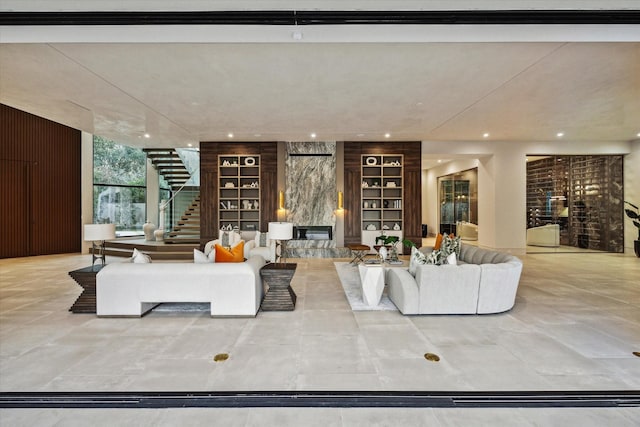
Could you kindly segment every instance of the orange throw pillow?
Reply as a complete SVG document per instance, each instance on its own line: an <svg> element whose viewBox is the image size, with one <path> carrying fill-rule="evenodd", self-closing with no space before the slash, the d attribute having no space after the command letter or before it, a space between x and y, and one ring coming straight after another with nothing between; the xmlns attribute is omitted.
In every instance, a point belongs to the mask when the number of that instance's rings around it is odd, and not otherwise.
<svg viewBox="0 0 640 427"><path fill-rule="evenodd" d="M244 241L241 241L235 246L229 250L219 244L215 244L215 262L244 262Z"/></svg>
<svg viewBox="0 0 640 427"><path fill-rule="evenodd" d="M437 234L435 244L433 249L435 250L439 250L441 246L443 238L443 235L441 234Z"/></svg>

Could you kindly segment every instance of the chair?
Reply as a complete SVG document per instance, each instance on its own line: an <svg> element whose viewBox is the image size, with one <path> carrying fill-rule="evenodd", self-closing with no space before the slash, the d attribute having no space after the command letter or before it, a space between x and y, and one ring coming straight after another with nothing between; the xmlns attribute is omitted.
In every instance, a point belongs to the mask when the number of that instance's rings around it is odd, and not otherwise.
<svg viewBox="0 0 640 427"><path fill-rule="evenodd" d="M457 222L456 227L457 236L462 240L467 240L471 241L474 240L478 240L478 225L472 223L460 221L461 222Z"/></svg>
<svg viewBox="0 0 640 427"><path fill-rule="evenodd" d="M234 231L228 231L220 230L219 238L208 242L205 244L204 251L205 255L207 255L212 251L215 246L215 244L222 245L222 237L223 233L228 233L229 237L229 246L234 246L243 240L241 236L238 232ZM251 254L250 253L250 248L245 241L244 252L244 258L249 258Z"/></svg>

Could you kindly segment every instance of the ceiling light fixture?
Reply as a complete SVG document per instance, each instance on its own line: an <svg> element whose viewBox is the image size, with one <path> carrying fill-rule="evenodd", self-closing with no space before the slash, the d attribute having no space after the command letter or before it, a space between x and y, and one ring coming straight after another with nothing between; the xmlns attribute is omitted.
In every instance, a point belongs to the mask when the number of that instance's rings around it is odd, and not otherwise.
<svg viewBox="0 0 640 427"><path fill-rule="evenodd" d="M192 147L194 145L192 143L188 143L188 147Z"/></svg>
<svg viewBox="0 0 640 427"><path fill-rule="evenodd" d="M564 132L559 132L555 135L559 138L560 138L564 136Z"/></svg>
<svg viewBox="0 0 640 427"><path fill-rule="evenodd" d="M362 137L366 136L362 133L357 134L358 137Z"/></svg>
<svg viewBox="0 0 640 427"><path fill-rule="evenodd" d="M384 137L386 138L390 138L391 134L390 136L390 133L385 133Z"/></svg>
<svg viewBox="0 0 640 427"><path fill-rule="evenodd" d="M439 159L438 158L437 163L442 163L442 161L443 160Z"/></svg>
<svg viewBox="0 0 640 427"><path fill-rule="evenodd" d="M640 137L640 132L635 135L638 137Z"/></svg>
<svg viewBox="0 0 640 427"><path fill-rule="evenodd" d="M293 39L298 41L303 39L303 33L299 31L295 31L292 33L292 37Z"/></svg>
<svg viewBox="0 0 640 427"><path fill-rule="evenodd" d="M234 134L232 133L228 133L228 138L233 138L234 136Z"/></svg>
<svg viewBox="0 0 640 427"><path fill-rule="evenodd" d="M491 135L488 133L484 133L483 136L483 138L487 138Z"/></svg>
<svg viewBox="0 0 640 427"><path fill-rule="evenodd" d="M312 139L315 139L317 135L315 134L317 133L311 133L310 136Z"/></svg>
<svg viewBox="0 0 640 427"><path fill-rule="evenodd" d="M151 137L149 133L145 133L144 135L145 139L146 137L147 139Z"/></svg>

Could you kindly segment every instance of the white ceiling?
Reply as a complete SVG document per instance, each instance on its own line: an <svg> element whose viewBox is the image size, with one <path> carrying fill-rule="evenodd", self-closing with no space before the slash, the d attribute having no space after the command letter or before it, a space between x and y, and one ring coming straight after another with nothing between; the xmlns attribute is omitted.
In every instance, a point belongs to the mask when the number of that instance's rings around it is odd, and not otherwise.
<svg viewBox="0 0 640 427"><path fill-rule="evenodd" d="M49 36L55 28L39 29L15 43L15 29L0 28L0 102L126 144L150 147L182 147L202 141L227 140L230 132L240 141L311 140L310 133L317 133L316 140L385 140L384 133L390 133L389 141L414 140L453 142L482 140L485 132L491 135L486 139L504 141L552 141L560 131L567 141L625 141L637 139L640 127L640 37L634 42L606 42L620 27L613 26L587 42L574 37L554 37L556 41L486 41L469 33L457 41L429 41L429 37L406 37L413 29L404 26L402 37L389 37L387 42L380 40L380 31L393 33L388 27L355 28L359 36L324 43L317 29L302 28L302 42L290 39L297 28L246 28L250 33L246 40L229 41L229 34L241 32L242 28L226 29L226 40L196 43L193 33L187 42L165 42L175 27L161 28L161 42L130 42L148 38L150 29L140 28L118 42L118 28L110 27L112 42L79 43L64 37ZM92 40L91 29L65 29L78 40ZM282 31L287 41L273 40L272 31ZM39 31L46 35L32 43L23 43ZM510 39L504 31L500 37L490 36L485 40ZM377 41L360 41L364 34ZM631 40L638 35L637 28L631 30ZM460 27L447 29L459 33Z"/></svg>

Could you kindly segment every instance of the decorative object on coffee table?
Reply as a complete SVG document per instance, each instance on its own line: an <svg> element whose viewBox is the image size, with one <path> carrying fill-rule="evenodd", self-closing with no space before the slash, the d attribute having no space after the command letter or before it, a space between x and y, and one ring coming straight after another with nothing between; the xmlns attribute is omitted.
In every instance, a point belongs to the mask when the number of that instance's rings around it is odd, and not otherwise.
<svg viewBox="0 0 640 427"><path fill-rule="evenodd" d="M79 296L69 310L74 313L96 313L96 274L105 266L99 264L69 272L69 274L83 289L82 293Z"/></svg>
<svg viewBox="0 0 640 427"><path fill-rule="evenodd" d="M84 241L92 241L92 265L94 265L96 260L99 258L104 266L105 262L105 242L106 240L115 238L115 224L84 224ZM100 244L96 245L96 242L101 242Z"/></svg>
<svg viewBox="0 0 640 427"><path fill-rule="evenodd" d="M269 287L262 302L261 307L261 311L293 311L295 308L295 304L297 297L290 284L298 264L292 263L271 263L261 267L260 274L264 284Z"/></svg>

